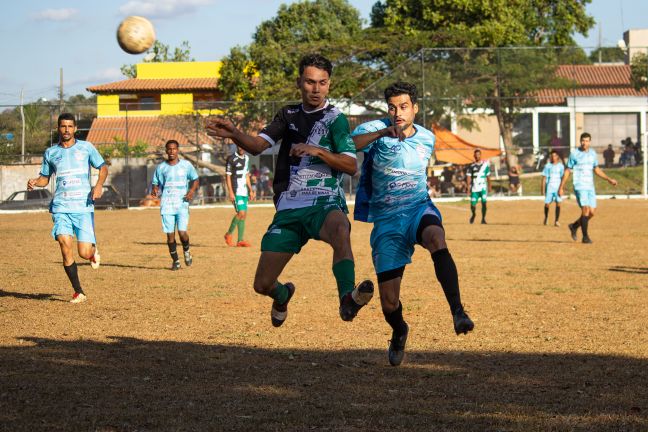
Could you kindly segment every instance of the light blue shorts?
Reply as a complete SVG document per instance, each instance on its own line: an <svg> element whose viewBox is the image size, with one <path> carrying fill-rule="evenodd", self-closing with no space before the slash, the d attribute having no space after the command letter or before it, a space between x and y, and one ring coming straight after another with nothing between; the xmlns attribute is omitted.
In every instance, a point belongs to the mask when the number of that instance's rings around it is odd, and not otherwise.
<svg viewBox="0 0 648 432"><path fill-rule="evenodd" d="M417 243L416 235L420 222L424 215L429 214L437 218L440 225L443 219L437 208L431 203L423 203L418 207L414 208L386 219L375 221L370 240L372 251L372 258L376 274L399 268L411 263L411 257L414 252L414 247Z"/></svg>
<svg viewBox="0 0 648 432"><path fill-rule="evenodd" d="M558 195L558 190L547 190L545 197L545 204L549 204L552 202L561 203L562 201L562 197Z"/></svg>
<svg viewBox="0 0 648 432"><path fill-rule="evenodd" d="M88 212L86 213L53 213L52 218L54 225L51 232L52 237L56 240L58 235L63 235L76 236L78 242L85 242L95 244L96 240L94 229L94 212Z"/></svg>
<svg viewBox="0 0 648 432"><path fill-rule="evenodd" d="M574 190L578 204L581 208L587 206L587 207L596 208L596 195L595 190Z"/></svg>
<svg viewBox="0 0 648 432"><path fill-rule="evenodd" d="M161 214L163 233L174 233L177 227L177 231L187 231L189 220L189 213L188 209L179 212L175 214Z"/></svg>

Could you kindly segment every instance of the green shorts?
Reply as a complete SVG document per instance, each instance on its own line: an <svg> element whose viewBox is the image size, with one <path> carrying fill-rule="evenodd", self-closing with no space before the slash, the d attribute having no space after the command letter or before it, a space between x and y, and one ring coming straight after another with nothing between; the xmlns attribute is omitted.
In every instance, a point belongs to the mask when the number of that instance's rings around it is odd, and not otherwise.
<svg viewBox="0 0 648 432"><path fill-rule="evenodd" d="M480 198L481 199L483 203L487 202L487 193L486 189L478 192L471 192L470 197L471 205L475 206L477 202Z"/></svg>
<svg viewBox="0 0 648 432"><path fill-rule="evenodd" d="M236 212L243 211L247 211L248 207L248 198L249 197L245 196L236 195L235 198L234 203L234 207Z"/></svg>
<svg viewBox="0 0 648 432"><path fill-rule="evenodd" d="M328 214L332 211L344 211L337 204L328 204L326 205L316 205L304 208L282 210L276 213L271 224L262 239L261 246L261 251L295 253L299 253L302 247L311 239L320 240L319 233L324 222Z"/></svg>

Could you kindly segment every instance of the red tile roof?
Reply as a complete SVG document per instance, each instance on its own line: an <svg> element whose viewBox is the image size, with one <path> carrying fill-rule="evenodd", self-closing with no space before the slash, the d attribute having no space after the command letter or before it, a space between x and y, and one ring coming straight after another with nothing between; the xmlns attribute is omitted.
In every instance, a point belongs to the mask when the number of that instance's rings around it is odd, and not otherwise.
<svg viewBox="0 0 648 432"><path fill-rule="evenodd" d="M164 79L139 79L135 78L116 82L89 87L88 86L87 90L94 93L108 93L127 92L148 91L152 92L159 91L175 91L198 90L217 90L218 78L186 78Z"/></svg>
<svg viewBox="0 0 648 432"><path fill-rule="evenodd" d="M561 105L566 104L566 99L570 97L611 97L620 96L643 97L648 96L646 89L639 91L635 90L631 82L631 70L629 65L563 65L559 66L556 72L557 76L573 81L573 86L566 88L541 90L538 94L538 100L541 105Z"/></svg>
<svg viewBox="0 0 648 432"><path fill-rule="evenodd" d="M95 118L86 139L96 145L122 143L128 138L129 145L133 145L140 141L147 143L151 147L163 146L169 139L176 139L182 145L195 145L196 136L195 123L193 117L172 116L161 116L159 117L139 117ZM213 144L218 142L206 135L203 130L199 128L198 139L200 144Z"/></svg>

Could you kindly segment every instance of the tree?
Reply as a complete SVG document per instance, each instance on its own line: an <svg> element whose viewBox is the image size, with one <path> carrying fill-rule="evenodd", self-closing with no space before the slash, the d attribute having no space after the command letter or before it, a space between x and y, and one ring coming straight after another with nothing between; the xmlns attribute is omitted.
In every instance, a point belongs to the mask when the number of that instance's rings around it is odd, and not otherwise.
<svg viewBox="0 0 648 432"><path fill-rule="evenodd" d="M426 66L423 87L438 90L440 94L450 100L454 97L456 110L471 107L492 109L498 121L509 164L516 164L518 149L513 142L513 125L519 109L533 104L535 96L540 89L563 86L566 82L555 77L554 72L564 50L550 47L557 46L575 45L572 36L575 32L586 34L595 21L586 14L585 7L591 0L494 0L487 2L480 0L449 1L445 0L387 0L382 2L384 27L400 33L402 38L424 36L432 47L455 46L475 48L471 50L424 51L421 55ZM448 88L439 88L438 82L446 83ZM524 46L528 49L507 49L515 46ZM505 49L490 49L497 46Z"/></svg>
<svg viewBox="0 0 648 432"><path fill-rule="evenodd" d="M171 50L170 46L162 43L156 40L150 49L146 51L146 54L143 60L144 63L151 62L180 62L195 61L190 54L191 49L188 41L183 41L180 46ZM122 65L120 69L123 75L129 78L136 78L136 65Z"/></svg>
<svg viewBox="0 0 648 432"><path fill-rule="evenodd" d="M590 62L595 63L625 62L625 52L621 48L617 47L599 47L594 50L590 53L589 58Z"/></svg>
<svg viewBox="0 0 648 432"><path fill-rule="evenodd" d="M631 78L634 88L638 91L648 88L648 54L640 52L634 55L631 62Z"/></svg>

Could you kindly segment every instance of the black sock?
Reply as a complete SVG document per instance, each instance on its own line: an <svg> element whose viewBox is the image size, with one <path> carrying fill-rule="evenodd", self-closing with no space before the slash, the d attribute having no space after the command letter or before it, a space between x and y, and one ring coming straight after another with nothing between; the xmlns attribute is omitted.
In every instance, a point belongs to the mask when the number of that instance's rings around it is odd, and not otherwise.
<svg viewBox="0 0 648 432"><path fill-rule="evenodd" d="M189 251L190 245L189 239L188 239L185 241L181 239L182 246L183 248L183 252L185 252Z"/></svg>
<svg viewBox="0 0 648 432"><path fill-rule="evenodd" d="M545 205L544 210L544 215L545 221L547 220L549 212L549 207L546 207Z"/></svg>
<svg viewBox="0 0 648 432"><path fill-rule="evenodd" d="M588 225L589 217L587 216L581 216L580 222L582 230L583 236L584 238L588 238Z"/></svg>
<svg viewBox="0 0 648 432"><path fill-rule="evenodd" d="M582 217L578 217L580 218L578 219L572 224L575 229L579 228L581 225L581 221Z"/></svg>
<svg viewBox="0 0 648 432"><path fill-rule="evenodd" d="M475 217L476 207L477 206L471 206L472 219L473 218Z"/></svg>
<svg viewBox="0 0 648 432"><path fill-rule="evenodd" d="M395 332L400 334L404 333L406 328L406 324L403 318L402 311L402 303L399 302L399 305L397 309L393 311L388 313L383 310L383 313L386 321L392 328Z"/></svg>
<svg viewBox="0 0 648 432"><path fill-rule="evenodd" d="M560 206L556 206L555 211L555 221L558 222L560 215Z"/></svg>
<svg viewBox="0 0 648 432"><path fill-rule="evenodd" d="M434 264L436 276L442 287L451 310L453 314L462 307L460 296L457 269L453 259L447 248L444 248L433 253L432 257Z"/></svg>
<svg viewBox="0 0 648 432"><path fill-rule="evenodd" d="M76 262L73 262L71 265L67 266L64 265L64 269L70 281L75 292L80 294L84 292L83 291L79 281L77 267Z"/></svg>
<svg viewBox="0 0 648 432"><path fill-rule="evenodd" d="M174 243L167 243L167 244L169 251L171 257L174 262L178 261L177 246L176 242L172 242Z"/></svg>
<svg viewBox="0 0 648 432"><path fill-rule="evenodd" d="M487 209L487 205L486 203L482 201L482 208L481 206L482 214L482 220L485 220Z"/></svg>

